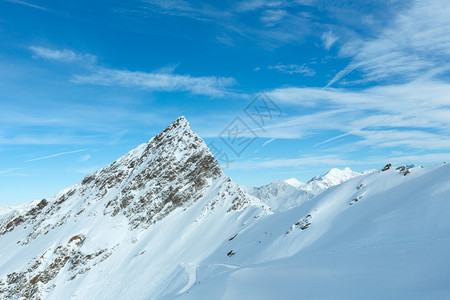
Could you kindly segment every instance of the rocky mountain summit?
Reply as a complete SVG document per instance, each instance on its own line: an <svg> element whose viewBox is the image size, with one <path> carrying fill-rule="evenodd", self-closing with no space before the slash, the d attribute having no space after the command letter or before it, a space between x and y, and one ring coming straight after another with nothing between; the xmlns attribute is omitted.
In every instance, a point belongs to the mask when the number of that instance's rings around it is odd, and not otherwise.
<svg viewBox="0 0 450 300"><path fill-rule="evenodd" d="M114 228L121 228L123 232L142 232L163 219L175 210L186 210L197 202L202 200L205 213L219 207L227 212L238 211L250 206L267 208L258 200L227 178L202 139L190 129L190 125L184 117L180 117L159 134L146 143L140 145L111 164L86 177L79 183L53 196L18 210L7 211L0 218L0 233L2 248L0 264L7 263L2 269L0 280L0 296L9 298L20 297L28 299L38 299L55 289L55 282L66 276L68 281L73 281L93 267L108 259L116 249L124 244L120 237L111 239L103 246L99 237L107 232L105 225ZM10 262L19 260L27 263L16 267L8 267ZM25 257L17 258L25 252ZM86 247L87 243L95 247Z"/></svg>

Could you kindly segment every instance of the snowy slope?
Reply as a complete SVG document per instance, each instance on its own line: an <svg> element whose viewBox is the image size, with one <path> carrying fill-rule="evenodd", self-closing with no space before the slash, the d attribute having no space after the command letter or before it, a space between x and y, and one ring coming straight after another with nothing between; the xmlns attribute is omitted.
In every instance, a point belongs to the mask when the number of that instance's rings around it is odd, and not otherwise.
<svg viewBox="0 0 450 300"><path fill-rule="evenodd" d="M215 276L207 276L180 299L198 299L208 294L212 299L379 299L449 299L450 293L450 206L450 165L439 165L425 168L418 167L411 169L409 174L393 170L360 176L325 191L316 198L288 211L264 217L250 229L240 233L230 244L236 253L228 262L228 269ZM219 253L208 259L217 265L221 261Z"/></svg>
<svg viewBox="0 0 450 300"><path fill-rule="evenodd" d="M419 167L356 175L348 170L334 171L309 182L314 187L307 191L280 181L259 190L243 188L226 177L204 142L193 132L184 118L179 118L149 142L137 147L110 165L87 177L81 182L51 197L22 206L0 217L0 299L264 299L409 298L418 299L429 298L446 299L450 297L450 197L450 167L445 164L423 168Z"/></svg>

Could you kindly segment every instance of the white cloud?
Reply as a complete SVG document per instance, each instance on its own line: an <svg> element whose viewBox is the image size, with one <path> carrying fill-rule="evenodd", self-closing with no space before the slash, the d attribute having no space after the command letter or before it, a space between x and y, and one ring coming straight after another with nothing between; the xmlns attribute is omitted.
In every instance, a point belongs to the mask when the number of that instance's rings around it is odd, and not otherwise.
<svg viewBox="0 0 450 300"><path fill-rule="evenodd" d="M310 6L317 2L316 0L298 0L294 1L286 0L246 0L240 2L236 7L236 11L241 12L248 12L255 11L268 8L273 9L285 7L297 6L301 5L306 6Z"/></svg>
<svg viewBox="0 0 450 300"><path fill-rule="evenodd" d="M416 81L405 84L397 85L380 86L359 90L307 88L280 88L266 93L275 102L292 106L309 109L313 107L316 112L286 119L269 129L264 137L287 137L285 132L296 133L292 138L298 138L337 130L342 132L336 136L317 143L316 146L321 146L337 139L353 136L358 137L358 141L353 141L353 146L361 148L367 146L378 148L400 147L427 150L450 149L450 110L449 106L450 84L438 81Z"/></svg>
<svg viewBox="0 0 450 300"><path fill-rule="evenodd" d="M22 134L9 137L5 137L0 134L0 144L3 145L57 145L66 144L68 145L73 144L77 144L80 140L80 136L69 136L60 134L56 134L52 135L45 134L35 135L37 134L27 135ZM85 141L89 139L89 137L84 137Z"/></svg>
<svg viewBox="0 0 450 300"><path fill-rule="evenodd" d="M230 46L234 46L234 42L232 38L228 35L226 34L221 33L223 34L217 36L216 39L219 42L226 45Z"/></svg>
<svg viewBox="0 0 450 300"><path fill-rule="evenodd" d="M265 142L264 143L262 146L263 147L267 146L267 145L276 140L276 138L272 138L270 139Z"/></svg>
<svg viewBox="0 0 450 300"><path fill-rule="evenodd" d="M128 22L134 20L132 27L136 27L136 31L148 30L145 25L147 19L152 18L156 14L177 17L187 18L202 22L206 22L206 26L219 28L214 34L217 41L232 46L242 41L253 41L263 47L270 49L293 42L302 42L317 24L313 24L311 15L302 9L303 5L308 5L316 0L290 1L282 0L278 1L262 0L253 0L234 3L226 3L217 8L207 2L191 2L180 0L163 1L159 0L138 0L140 9L134 9L127 5L113 9L117 16L124 16ZM254 23L252 18L246 16L251 13L255 15L266 26L260 26Z"/></svg>
<svg viewBox="0 0 450 300"><path fill-rule="evenodd" d="M36 58L40 58L65 62L78 62L82 61L86 63L95 63L96 57L92 55L88 54L80 54L68 49L58 50L41 47L35 46L28 47L33 53Z"/></svg>
<svg viewBox="0 0 450 300"><path fill-rule="evenodd" d="M78 84L88 84L106 86L136 87L156 91L189 92L193 94L217 97L230 96L234 95L227 89L236 84L235 78L226 77L206 76L197 77L189 75L181 75L173 73L178 65L169 66L150 72L142 72L136 71L120 70L109 68L104 68L95 64L96 57L89 54L80 54L68 49L58 50L34 46L28 48L33 52L36 57L68 63L84 63L90 73L83 75L77 75L73 76L71 82Z"/></svg>
<svg viewBox="0 0 450 300"><path fill-rule="evenodd" d="M205 3L198 3L181 0L141 0L139 4L139 9L115 9L115 11L126 14L130 13L147 18L149 13L155 13L168 16L181 17L185 17L200 21L216 21L228 17L228 12L214 7Z"/></svg>
<svg viewBox="0 0 450 300"><path fill-rule="evenodd" d="M266 68L269 70L274 70L278 71L282 73L291 74L303 74L307 76L313 76L316 74L313 70L309 68L304 65L290 64L287 65L283 64L280 64L276 65L271 65Z"/></svg>
<svg viewBox="0 0 450 300"><path fill-rule="evenodd" d="M31 162L35 161L48 159L64 155L72 154L81 152L86 151L88 150L86 149L82 149L78 150L66 152L63 152L55 154L42 157L32 159L25 161L27 162Z"/></svg>
<svg viewBox="0 0 450 300"><path fill-rule="evenodd" d="M33 8L45 11L50 11L47 8L30 3L25 1L19 0L5 0L8 2L14 3L22 5Z"/></svg>
<svg viewBox="0 0 450 300"><path fill-rule="evenodd" d="M286 16L287 16L287 12L284 10L266 10L263 14L263 15L260 19L262 23L263 23L267 26L270 27L274 26L279 22Z"/></svg>
<svg viewBox="0 0 450 300"><path fill-rule="evenodd" d="M91 157L91 155L89 154L85 154L87 155L83 155L79 160L79 162L83 162L88 161Z"/></svg>
<svg viewBox="0 0 450 300"><path fill-rule="evenodd" d="M252 11L264 8L271 8L282 7L286 5L285 1L281 1L263 0L246 0L248 1L243 1L238 4L237 7L237 11L242 12Z"/></svg>
<svg viewBox="0 0 450 300"><path fill-rule="evenodd" d="M443 62L448 62L450 58L450 17L450 7L445 1L437 0L415 1L412 6L401 13L374 39L368 40L354 40L344 45L341 50L341 54L352 58L352 62L342 71L337 74L330 82L328 86L338 81L344 76L355 69L363 71L366 80L394 80L403 82L421 77L426 72L431 72L437 68L441 68ZM447 63L446 70L450 69Z"/></svg>
<svg viewBox="0 0 450 300"><path fill-rule="evenodd" d="M100 169L103 166L92 166L90 167L74 169L71 171L78 173L86 175L91 174Z"/></svg>
<svg viewBox="0 0 450 300"><path fill-rule="evenodd" d="M338 37L334 35L331 31L327 31L329 32L324 32L321 37L322 42L325 49L328 50L332 47L332 46L338 39Z"/></svg>
<svg viewBox="0 0 450 300"><path fill-rule="evenodd" d="M22 169L20 168L9 168L11 169L0 170L0 175L2 175L9 174L13 172Z"/></svg>
<svg viewBox="0 0 450 300"><path fill-rule="evenodd" d="M188 75L181 75L163 72L135 72L131 71L102 68L98 68L94 73L86 75L77 75L73 77L72 82L79 84L88 84L108 86L137 87L157 91L187 91L194 94L221 97L232 94L226 90L237 82L232 78L208 76L210 77L195 77Z"/></svg>
<svg viewBox="0 0 450 300"><path fill-rule="evenodd" d="M348 74L355 70L358 66L358 65L354 63L349 63L344 69L340 71L329 81L325 87L326 88L327 88L331 86L335 83L339 81Z"/></svg>

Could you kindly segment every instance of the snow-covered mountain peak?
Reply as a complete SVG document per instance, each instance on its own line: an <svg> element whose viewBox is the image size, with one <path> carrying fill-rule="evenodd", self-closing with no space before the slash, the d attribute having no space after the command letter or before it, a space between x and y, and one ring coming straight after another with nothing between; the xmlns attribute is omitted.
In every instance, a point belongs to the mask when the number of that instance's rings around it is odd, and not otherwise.
<svg viewBox="0 0 450 300"><path fill-rule="evenodd" d="M148 250L145 261L158 262L161 266L147 269L145 278L154 278L160 275L162 266L167 274L178 273L180 259L190 260L196 255L185 248L186 244L198 243L203 237L208 235L208 230L225 222L232 225L212 233L216 238L208 241L208 249L204 251L205 255L220 246L225 239L239 229L239 216L250 215L251 223L261 215L271 214L269 208L226 176L203 140L192 130L184 117L180 117L152 139L138 146L111 164L86 177L80 182L47 199L32 202L14 210L4 209L0 218L0 243L2 247L0 254L0 297L35 299L48 298L61 299L66 298L68 288L75 292L79 283L85 280L95 282L104 276L97 274L115 269L118 261L127 266ZM165 290L157 286L163 284L164 276L160 276L149 285L145 282L148 294L164 294ZM80 291L79 299L96 298L87 291ZM122 282L121 272L114 274L113 283ZM127 293L117 285L112 295ZM202 230L193 231L194 228L206 228ZM91 268L97 271L88 272Z"/></svg>
<svg viewBox="0 0 450 300"><path fill-rule="evenodd" d="M166 141L171 138L173 138L185 136L197 136L191 129L189 123L185 117L181 116L174 121L168 126L160 133L156 136L155 135L154 139L161 140L165 139Z"/></svg>
<svg viewBox="0 0 450 300"><path fill-rule="evenodd" d="M353 178L362 175L362 173L354 172L348 166L342 170L337 168L333 168L325 174L323 175L316 176L309 181L308 180L308 184L312 185L316 185L321 188L328 188L332 186L340 184Z"/></svg>
<svg viewBox="0 0 450 300"><path fill-rule="evenodd" d="M286 180L285 179L285 183L286 183L294 187L299 188L307 184L303 182L302 182L295 178L290 178Z"/></svg>

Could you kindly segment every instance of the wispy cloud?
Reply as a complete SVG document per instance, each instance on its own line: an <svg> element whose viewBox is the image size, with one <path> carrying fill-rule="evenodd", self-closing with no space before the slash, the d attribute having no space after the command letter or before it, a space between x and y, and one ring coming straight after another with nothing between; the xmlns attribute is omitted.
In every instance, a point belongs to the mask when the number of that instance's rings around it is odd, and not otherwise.
<svg viewBox="0 0 450 300"><path fill-rule="evenodd" d="M88 84L106 86L136 87L156 91L173 91L190 92L194 94L221 97L232 94L226 90L237 82L233 78L209 76L203 77L195 77L188 75L181 75L163 72L148 72L128 71L102 68L98 68L94 73L86 75L77 75L73 77L72 82L79 84Z"/></svg>
<svg viewBox="0 0 450 300"><path fill-rule="evenodd" d="M440 0L433 0L429 1L414 1L410 8L397 15L389 25L374 39L356 39L345 44L341 50L341 55L352 58L351 63L331 80L328 86L338 81L346 75L356 69L361 70L367 81L383 80L408 81L421 77L425 72L429 72L436 68L442 67L442 62L448 61L450 57L450 37L448 33L450 29L450 7Z"/></svg>
<svg viewBox="0 0 450 300"><path fill-rule="evenodd" d="M338 37L335 35L330 31L326 32L324 32L321 36L321 38L323 45L326 50L330 50L330 49L334 43L338 40Z"/></svg>
<svg viewBox="0 0 450 300"><path fill-rule="evenodd" d="M285 17L289 14L284 10L266 10L263 14L260 19L262 23L269 27L275 26L278 23Z"/></svg>
<svg viewBox="0 0 450 300"><path fill-rule="evenodd" d="M60 156L77 153L85 151L87 151L87 149L82 149L78 150L71 151L65 152L63 152L55 154L42 157L32 159L28 160L26 160L26 162L30 162L42 160L48 159Z"/></svg>
<svg viewBox="0 0 450 300"><path fill-rule="evenodd" d="M79 162L83 162L88 161L91 157L91 155L89 154L85 154L87 155L83 155L79 160Z"/></svg>
<svg viewBox="0 0 450 300"><path fill-rule="evenodd" d="M344 77L356 69L359 65L360 64L353 63L349 63L345 68L340 71L329 81L325 87L326 88L330 87L331 86L335 83L339 81Z"/></svg>
<svg viewBox="0 0 450 300"><path fill-rule="evenodd" d="M320 147L325 144L350 135L358 138L353 144L361 148L365 146L380 148L398 147L420 150L427 150L446 149L450 148L450 110L448 106L448 96L450 92L450 85L444 82L436 81L416 81L405 84L380 86L360 90L307 88L286 88L276 89L267 93L274 101L299 107L312 107L321 111L287 119L266 131L274 137L286 136L285 132L296 132L298 137L314 134L318 134L339 129L341 133L331 138L327 137L322 141L315 144Z"/></svg>
<svg viewBox="0 0 450 300"><path fill-rule="evenodd" d="M234 40L228 35L223 33L217 36L216 35L216 40L220 43L230 46L234 46L235 45Z"/></svg>
<svg viewBox="0 0 450 300"><path fill-rule="evenodd" d="M36 5L32 3L20 0L5 0L8 2L14 3L25 6L41 10L46 11L50 11L50 10L44 7L37 5Z"/></svg>
<svg viewBox="0 0 450 300"><path fill-rule="evenodd" d="M89 145L113 145L121 141L127 132L132 129L135 135L137 130L142 130L141 134L148 134L148 128L159 128L174 119L174 113L169 110L156 112L137 108L142 104L140 99L117 96L112 92L101 98L95 96L83 103L75 102L58 105L33 102L28 105L9 103L0 103L0 111L4 113L0 121L0 147L7 149L12 145L62 145L66 148L79 149L89 147Z"/></svg>
<svg viewBox="0 0 450 300"><path fill-rule="evenodd" d="M270 139L265 142L264 143L262 146L263 147L267 146L267 145L276 140L276 138L272 138Z"/></svg>
<svg viewBox="0 0 450 300"><path fill-rule="evenodd" d="M252 40L264 47L274 48L284 44L301 41L310 31L312 24L309 15L301 9L304 1L249 1L237 3L225 4L219 9L205 1L191 2L180 0L161 1L157 0L139 0L139 9L131 8L125 6L114 9L118 16L133 20L138 25L136 30L142 30L142 20L153 18L155 14L169 16L185 18L207 23L209 27L216 26L218 30L215 35L217 41L229 45L236 45L235 41ZM249 13L254 15L260 22L255 24L252 18L247 18ZM296 11L287 11L286 7L294 7Z"/></svg>
<svg viewBox="0 0 450 300"><path fill-rule="evenodd" d="M5 137L0 135L0 144L5 145L51 145L76 144L80 142L80 136L70 136L58 134L51 135L47 134L38 135L36 134L22 134L24 133L9 137ZM83 137L84 141L90 138L88 137Z"/></svg>
<svg viewBox="0 0 450 300"><path fill-rule="evenodd" d="M237 11L242 12L252 11L264 8L274 8L287 6L285 1L259 0L247 0L240 2L237 6Z"/></svg>
<svg viewBox="0 0 450 300"><path fill-rule="evenodd" d="M95 63L97 58L93 55L87 54L80 54L68 49L59 50L42 47L34 46L28 47L33 53L35 58L40 58L65 62L80 62L80 61L88 63Z"/></svg>
<svg viewBox="0 0 450 300"><path fill-rule="evenodd" d="M0 175L3 175L12 173L18 170L21 170L21 168L9 168L11 169L0 170Z"/></svg>
<svg viewBox="0 0 450 300"><path fill-rule="evenodd" d="M304 65L290 64L287 65L283 64L279 64L275 65L271 65L266 68L269 70L275 70L282 73L291 74L303 74L306 76L314 76L315 74L314 70L313 70L308 67Z"/></svg>
<svg viewBox="0 0 450 300"><path fill-rule="evenodd" d="M72 171L76 173L87 175L87 174L91 174L100 169L103 166L96 166L98 165L94 166L82 168L73 169Z"/></svg>
<svg viewBox="0 0 450 300"><path fill-rule="evenodd" d="M176 65L161 68L152 72L146 72L122 70L102 67L96 64L96 57L90 54L81 54L68 49L60 50L34 46L29 48L36 57L68 63L82 63L87 68L88 74L82 75L74 75L71 80L72 83L106 86L136 87L154 91L183 92L189 92L193 94L217 97L229 96L233 94L228 89L237 83L235 79L230 77L202 76L197 76L175 74Z"/></svg>
<svg viewBox="0 0 450 300"><path fill-rule="evenodd" d="M168 16L181 17L185 17L201 21L208 21L206 22L216 21L221 18L227 18L228 12L216 8L206 3L195 3L182 0L168 0L164 1L156 0L141 0L139 4L139 9L134 9L130 10L126 9L114 9L119 13L139 15L141 17L148 18L152 14L158 14Z"/></svg>

